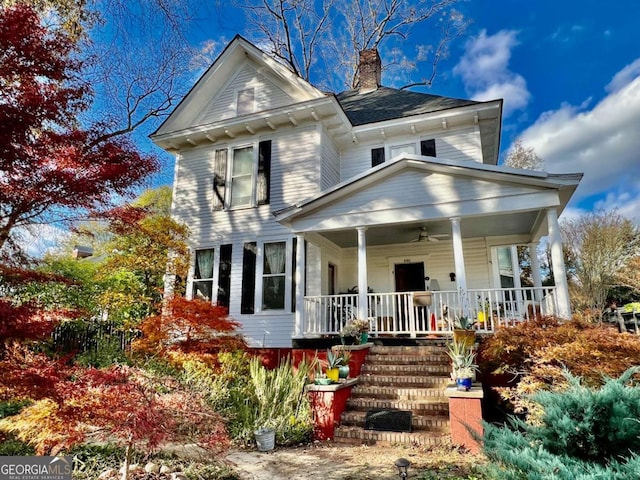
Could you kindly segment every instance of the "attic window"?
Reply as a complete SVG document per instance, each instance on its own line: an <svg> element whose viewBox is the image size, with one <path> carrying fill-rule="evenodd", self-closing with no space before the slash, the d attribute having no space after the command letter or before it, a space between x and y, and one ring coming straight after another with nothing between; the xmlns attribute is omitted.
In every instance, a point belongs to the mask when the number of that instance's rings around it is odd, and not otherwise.
<svg viewBox="0 0 640 480"><path fill-rule="evenodd" d="M403 153L410 154L416 154L416 146L414 142L410 144L398 145L390 147L390 157L393 158Z"/></svg>
<svg viewBox="0 0 640 480"><path fill-rule="evenodd" d="M385 151L384 147L379 147L377 148L373 148L371 151L371 166L374 167L381 164L385 162Z"/></svg>
<svg viewBox="0 0 640 480"><path fill-rule="evenodd" d="M253 113L255 109L254 88L247 88L249 89L239 90L237 94L237 115L243 115Z"/></svg>

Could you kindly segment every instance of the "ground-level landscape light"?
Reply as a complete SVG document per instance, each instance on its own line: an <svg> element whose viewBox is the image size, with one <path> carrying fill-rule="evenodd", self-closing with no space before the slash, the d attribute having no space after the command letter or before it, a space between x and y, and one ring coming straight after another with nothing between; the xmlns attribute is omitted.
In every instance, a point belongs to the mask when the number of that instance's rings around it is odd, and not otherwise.
<svg viewBox="0 0 640 480"><path fill-rule="evenodd" d="M400 458L395 461L395 466L397 467L398 471L398 476L403 479L408 477L408 468L410 464L410 461L404 458Z"/></svg>

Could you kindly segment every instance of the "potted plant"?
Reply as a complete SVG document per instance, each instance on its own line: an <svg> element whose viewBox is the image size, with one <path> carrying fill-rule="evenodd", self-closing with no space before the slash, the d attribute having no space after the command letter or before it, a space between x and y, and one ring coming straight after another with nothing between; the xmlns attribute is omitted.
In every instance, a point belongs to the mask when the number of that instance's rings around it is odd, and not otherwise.
<svg viewBox="0 0 640 480"><path fill-rule="evenodd" d="M367 343L368 339L369 321L364 319L354 319L347 322L344 327L340 330L340 334L342 339L346 337L353 337L355 341L355 344Z"/></svg>
<svg viewBox="0 0 640 480"><path fill-rule="evenodd" d="M452 370L451 377L456 383L458 390L470 390L475 374L478 370L478 366L475 364L476 354L472 347L463 342L454 340L446 345L448 348L447 353L451 359L452 363Z"/></svg>
<svg viewBox="0 0 640 480"><path fill-rule="evenodd" d="M347 350L343 348L338 349L338 353L340 360L340 364L338 368L339 370L339 378L344 378L346 379L349 375L350 370L349 366L349 362L351 358L351 353Z"/></svg>
<svg viewBox="0 0 640 480"><path fill-rule="evenodd" d="M475 343L475 337L476 333L474 327L477 321L467 316L457 316L454 322L453 339L457 342L464 342L467 346L472 347Z"/></svg>
<svg viewBox="0 0 640 480"><path fill-rule="evenodd" d="M314 384L319 385L329 385L333 383L333 381L325 375L327 374L321 371L318 371L315 375L314 380Z"/></svg>
<svg viewBox="0 0 640 480"><path fill-rule="evenodd" d="M338 382L339 378L339 368L338 368L341 364L341 357L329 349L327 350L326 369L326 376L334 382Z"/></svg>

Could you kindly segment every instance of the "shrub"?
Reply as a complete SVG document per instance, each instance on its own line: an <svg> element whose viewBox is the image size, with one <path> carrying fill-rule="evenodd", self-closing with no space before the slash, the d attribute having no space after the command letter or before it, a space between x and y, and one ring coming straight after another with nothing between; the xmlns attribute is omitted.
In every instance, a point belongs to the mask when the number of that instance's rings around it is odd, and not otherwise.
<svg viewBox="0 0 640 480"><path fill-rule="evenodd" d="M617 379L607 379L602 387L593 389L583 385L577 377L565 372L568 388L562 392L539 392L531 396L531 400L539 405L544 413L538 426L513 418L511 428L485 425L484 452L495 465L490 467L492 478L507 479L601 479L618 479L637 478L640 471L640 387L631 383L632 376L638 371L637 367L628 370Z"/></svg>
<svg viewBox="0 0 640 480"><path fill-rule="evenodd" d="M562 322L549 318L535 320L529 320L517 326L499 329L494 336L483 341L478 352L478 362L482 372L493 373L502 373L509 372L521 378L515 387L500 389L501 396L512 403L512 411L516 413L525 413L535 420L541 413L540 408L531 402L526 396L541 390L558 390L568 387L564 373L566 369L580 377L585 385L593 387L602 386L604 377L618 377L630 367L637 364L640 354L640 337L632 335L618 333L616 329L606 326L593 325L578 321Z"/></svg>

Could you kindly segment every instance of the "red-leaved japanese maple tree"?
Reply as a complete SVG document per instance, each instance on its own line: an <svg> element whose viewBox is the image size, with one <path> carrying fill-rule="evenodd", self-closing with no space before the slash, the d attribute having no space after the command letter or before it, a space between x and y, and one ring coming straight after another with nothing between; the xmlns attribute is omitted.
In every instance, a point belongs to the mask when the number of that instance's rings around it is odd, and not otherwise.
<svg viewBox="0 0 640 480"><path fill-rule="evenodd" d="M63 31L46 26L36 12L24 1L0 8L0 249L12 244L12 234L17 227L68 220L79 212L99 208L118 195L126 195L149 174L157 170L159 164L154 156L141 154L125 136L113 135L106 124L83 125L82 116L91 104L91 89L82 79L82 64L77 58L76 46Z"/></svg>

